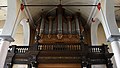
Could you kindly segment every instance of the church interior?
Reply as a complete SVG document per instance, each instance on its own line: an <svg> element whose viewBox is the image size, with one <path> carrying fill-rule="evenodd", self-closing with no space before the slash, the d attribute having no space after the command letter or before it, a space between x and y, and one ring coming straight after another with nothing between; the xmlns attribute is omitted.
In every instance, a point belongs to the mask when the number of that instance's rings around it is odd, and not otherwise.
<svg viewBox="0 0 120 68"><path fill-rule="evenodd" d="M0 68L120 68L120 40L119 42L120 36L120 0L0 0Z"/></svg>

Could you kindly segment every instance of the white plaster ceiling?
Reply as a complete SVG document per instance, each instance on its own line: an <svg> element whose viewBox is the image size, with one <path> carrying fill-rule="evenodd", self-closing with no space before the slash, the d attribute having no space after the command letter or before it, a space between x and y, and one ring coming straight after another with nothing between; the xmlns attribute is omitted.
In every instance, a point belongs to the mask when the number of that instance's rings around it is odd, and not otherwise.
<svg viewBox="0 0 120 68"><path fill-rule="evenodd" d="M33 0L26 0L26 4L31 5L56 5L60 4L60 0L35 0L37 1ZM83 17L87 19L88 18L91 11L91 8L93 7L86 6L88 7L83 6L79 7L74 7L76 6L72 7L63 7L73 12L77 12L77 11L82 12L80 13L84 16ZM83 5L81 4L86 5L91 5L95 3L93 2L97 0L61 0L61 4L64 5ZM31 14L34 20L36 20L39 16L41 12L42 9L44 9L44 11L48 11L54 8L56 7L50 7L52 6L48 7L50 6L46 7L41 6L43 7L37 6L38 7L34 6L36 7L30 7L32 6L28 7ZM80 11L79 10L80 8Z"/></svg>
<svg viewBox="0 0 120 68"><path fill-rule="evenodd" d="M86 20L89 18L92 7L91 6L89 7L84 6L80 7L65 7L65 8L70 10L74 12L75 12L79 11L79 8L82 15ZM92 5L96 2L94 1L99 1L97 0L61 0L63 5L83 5L81 4L88 5ZM34 20L38 20L36 19L38 18L40 14L42 9L44 9L44 11L47 11L52 9L56 7L48 7L50 6L46 7L42 7L38 6L36 7L29 7L29 10ZM44 5L55 5L60 3L60 0L35 0L37 1L33 0L26 0L26 4L35 5L43 4ZM116 19L120 19L120 8L115 8ZM120 5L120 0L114 0L115 5Z"/></svg>
<svg viewBox="0 0 120 68"><path fill-rule="evenodd" d="M31 4L33 5L38 5L36 4L40 5L39 4L51 5L55 5L60 3L60 1L58 0L22 0L27 2L25 3L28 4L32 5ZM40 14L42 9L44 9L44 11L48 11L56 7L43 7L37 6L39 7L28 7L30 12L30 13L34 19L35 21L39 16ZM84 18L88 19L89 15L90 15L91 9L93 7L65 7L68 9L74 12L79 11L78 9L80 9L80 11ZM96 0L62 0L62 4L67 5L76 5L80 4L81 5L82 4L86 4L91 5L95 2L93 1L98 1ZM0 20L5 20L6 18L7 12L7 8L3 7L0 7ZM120 8L115 8L115 12L117 20L118 19L120 19ZM7 0L0 0L0 6L7 6ZM120 0L114 0L115 5L120 5Z"/></svg>

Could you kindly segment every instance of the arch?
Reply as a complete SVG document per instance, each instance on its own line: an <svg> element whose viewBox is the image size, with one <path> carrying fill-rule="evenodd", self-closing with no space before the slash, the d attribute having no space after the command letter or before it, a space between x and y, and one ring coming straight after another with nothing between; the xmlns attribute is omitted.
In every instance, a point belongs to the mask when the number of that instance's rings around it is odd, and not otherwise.
<svg viewBox="0 0 120 68"><path fill-rule="evenodd" d="M92 22L91 25L91 41L92 45L94 45L98 44L97 32L98 26L100 22L98 19L95 19L95 22Z"/></svg>
<svg viewBox="0 0 120 68"><path fill-rule="evenodd" d="M97 18L95 18L95 22L92 22L91 25L91 41L93 46L96 46L100 44L108 42L106 41L107 39L105 34L105 30L102 28L105 26L103 26L101 21ZM92 65L93 68L105 68L105 65ZM113 59L113 61L114 61L114 60Z"/></svg>
<svg viewBox="0 0 120 68"><path fill-rule="evenodd" d="M23 27L23 34L24 38L23 42L24 40L23 45L24 43L23 47L24 46L28 45L27 46L29 45L30 35L30 27L28 21L27 23L27 19L23 19L20 23Z"/></svg>
<svg viewBox="0 0 120 68"><path fill-rule="evenodd" d="M91 27L91 39L92 45L98 44L107 43L108 42L107 39L107 32L105 32L105 27L104 23L103 25L104 21L101 21L98 17L97 19L96 17L95 22L92 22ZM112 58L113 66L115 68L116 68L115 58L114 57ZM102 65L96 65L92 67L98 67L105 68L105 66L104 65L100 66ZM108 51L112 52L112 47L110 46L109 47L110 50ZM98 34L98 31L103 34L105 35ZM101 41L99 40L104 39ZM100 30L99 31L99 29L100 29ZM101 30L102 30L102 31L101 32ZM101 35L101 36L100 37L100 35ZM110 45L110 42L109 44Z"/></svg>
<svg viewBox="0 0 120 68"><path fill-rule="evenodd" d="M14 33L14 38L16 41L11 44L15 44L19 45L19 43L21 47L21 45L24 46L28 46L29 45L30 33L30 27L28 21L27 23L27 19L23 19L20 21L21 22L17 24L16 27L16 28L13 33ZM19 37L19 42L17 41L18 39Z"/></svg>
<svg viewBox="0 0 120 68"><path fill-rule="evenodd" d="M104 27L102 22L104 21L100 21L100 19L99 18L95 18L95 22L92 22L91 25L91 39L92 45L98 44L102 44L102 42L106 43L107 42L107 32L105 32L105 27ZM100 42L99 43L99 39L101 39L101 37L98 37L98 30L100 32L101 31L103 35L104 33L104 41ZM99 29L100 27L100 31ZM99 36L100 36L100 35L99 34ZM103 37L103 36L102 35L102 37ZM105 41L106 39L106 42Z"/></svg>

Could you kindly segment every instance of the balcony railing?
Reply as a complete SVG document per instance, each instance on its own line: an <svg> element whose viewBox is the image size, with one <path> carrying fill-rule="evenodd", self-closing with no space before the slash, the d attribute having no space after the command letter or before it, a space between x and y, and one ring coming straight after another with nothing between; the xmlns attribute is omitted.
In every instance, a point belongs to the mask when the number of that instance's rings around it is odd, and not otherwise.
<svg viewBox="0 0 120 68"><path fill-rule="evenodd" d="M104 46L89 46L89 52L92 53L104 53Z"/></svg>
<svg viewBox="0 0 120 68"><path fill-rule="evenodd" d="M6 62L7 65L11 63L24 63L28 64L32 62L43 63L81 63L81 65L82 67L87 66L90 64L90 66L93 64L106 64L107 68L110 68L107 66L111 66L109 67L112 68L112 63L110 59L113 55L113 53L110 53L109 54L107 45L97 46L98 45L94 46L90 46L85 44L40 44L38 45L36 44L32 46L16 46L14 45L9 47L9 52L7 57Z"/></svg>
<svg viewBox="0 0 120 68"><path fill-rule="evenodd" d="M84 48L84 45L82 49L80 44L71 44L73 45L69 44L68 45L62 44L41 44L36 46L38 47L36 48L33 46L17 46L13 45L15 46L10 46L9 48L9 52L13 52L17 54L23 54L27 52L28 51L30 51L30 49L36 51L83 51L84 52L85 51L89 53L105 53L106 52L107 53L108 52L107 47L107 45L97 46L85 46Z"/></svg>
<svg viewBox="0 0 120 68"><path fill-rule="evenodd" d="M11 52L13 52L17 54L22 54L26 53L29 49L29 46L18 46L12 45L14 46L10 46L8 51Z"/></svg>
<svg viewBox="0 0 120 68"><path fill-rule="evenodd" d="M55 44L57 45L38 45L38 50L43 51L49 51L47 50L51 51L55 50L56 51L78 51L82 48L79 47L81 46L76 44L74 45L68 45L70 44L66 45L60 44L62 45Z"/></svg>

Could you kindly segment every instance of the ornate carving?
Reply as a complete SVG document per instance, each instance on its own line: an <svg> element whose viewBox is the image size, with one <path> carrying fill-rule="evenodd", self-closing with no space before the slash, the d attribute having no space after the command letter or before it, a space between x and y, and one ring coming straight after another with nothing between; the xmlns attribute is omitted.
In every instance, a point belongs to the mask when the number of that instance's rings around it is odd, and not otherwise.
<svg viewBox="0 0 120 68"><path fill-rule="evenodd" d="M42 35L42 37L39 41L39 43L48 44L60 43L64 43L68 44L69 43L70 44L75 43L79 43L80 41L79 37L78 36L80 35L71 35L73 34L69 35L55 35L51 34L53 35L50 34L48 35ZM71 38L72 38L72 39L71 40Z"/></svg>
<svg viewBox="0 0 120 68"><path fill-rule="evenodd" d="M48 36L49 40L51 37L50 33Z"/></svg>
<svg viewBox="0 0 120 68"><path fill-rule="evenodd" d="M62 34L58 34L57 37L59 40L62 39L63 35Z"/></svg>

